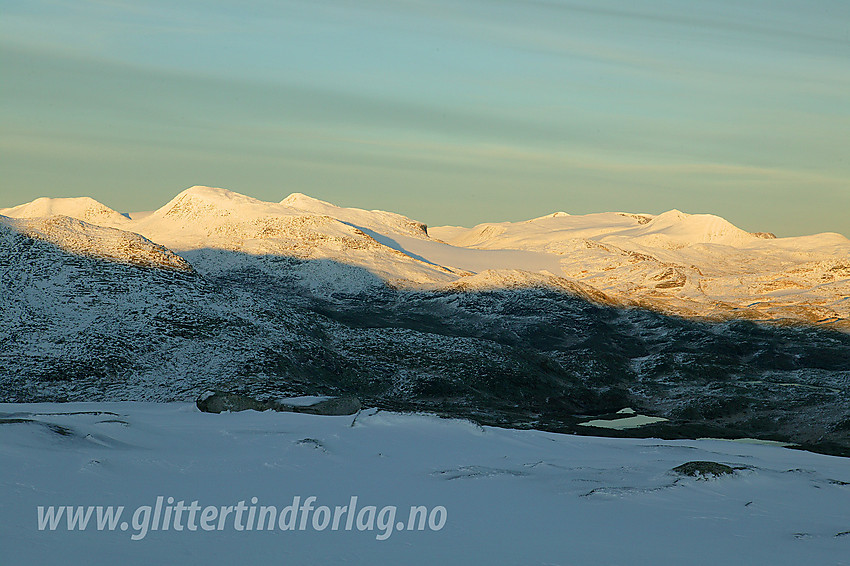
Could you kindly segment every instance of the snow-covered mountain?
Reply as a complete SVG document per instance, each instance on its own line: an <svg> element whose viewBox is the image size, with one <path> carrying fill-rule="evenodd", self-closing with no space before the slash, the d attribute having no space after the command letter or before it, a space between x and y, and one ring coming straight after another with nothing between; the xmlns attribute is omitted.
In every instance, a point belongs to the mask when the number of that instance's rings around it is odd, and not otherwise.
<svg viewBox="0 0 850 566"><path fill-rule="evenodd" d="M840 332L848 307L847 240L837 234L775 240L742 232L718 218L672 213L657 216L610 213L574 217L563 213L519 223L432 229L397 214L339 207L298 194L271 204L220 189L193 187L152 213L113 214L87 199L56 199L4 210L0 222L0 401L187 401L210 387L257 396L351 394L372 405L401 411L422 410L496 425L601 434L580 424L631 406L656 419L634 434L675 438L748 436L796 443L825 452L849 455L850 333ZM821 321L821 325L762 325L733 317Z"/></svg>
<svg viewBox="0 0 850 566"><path fill-rule="evenodd" d="M349 289L385 284L398 288L421 290L465 290L545 286L555 289L570 289L608 303L639 306L681 316L714 319L788 320L850 329L850 240L836 233L780 239L765 233L747 233L718 216L670 211L659 215L606 213L575 216L562 212L522 222L481 224L473 228L447 227L433 228L395 213L339 207L295 192L278 203L265 202L223 189L192 186L153 213L120 214L89 198L57 199L40 198L31 203L0 210L0 215L21 219L44 219L60 214L83 222L74 224L53 219L50 224L67 226L61 234L54 230L53 243L83 252L88 240L97 255L137 263L140 245L125 244L136 236L93 236L93 225L137 234L179 255L202 273L221 272L223 256L215 251L232 251L256 257L274 256L331 261L305 279L306 285L331 291L344 284ZM346 265L364 269L375 277L352 280L337 269Z"/></svg>
<svg viewBox="0 0 850 566"><path fill-rule="evenodd" d="M55 198L41 197L31 202L10 208L0 209L0 215L18 218L32 218L54 216L58 215L71 217L94 224L110 226L121 225L130 219L89 197L67 198Z"/></svg>
<svg viewBox="0 0 850 566"><path fill-rule="evenodd" d="M13 240L24 238L48 242L65 251L79 255L116 261L137 266L170 270L191 271L191 265L180 256L136 233L90 224L69 216L54 216L13 219L8 217L0 216L0 240L9 250L14 248Z"/></svg>
<svg viewBox="0 0 850 566"><path fill-rule="evenodd" d="M757 320L777 320L786 319L850 328L850 240L839 234L827 233L804 237L776 238L764 233L750 234L714 215L692 215L673 210L657 216L642 214L608 213L577 216L560 213L519 223L482 224L471 229L452 227L431 229L430 234L455 245L481 249L531 250L550 254L558 258L561 276L577 280L621 301L680 315L711 318L745 318Z"/></svg>

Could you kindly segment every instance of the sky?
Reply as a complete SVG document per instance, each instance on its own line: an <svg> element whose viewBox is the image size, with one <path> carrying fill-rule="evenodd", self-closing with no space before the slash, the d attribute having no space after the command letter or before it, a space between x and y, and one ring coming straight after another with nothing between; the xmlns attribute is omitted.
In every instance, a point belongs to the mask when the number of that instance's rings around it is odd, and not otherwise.
<svg viewBox="0 0 850 566"><path fill-rule="evenodd" d="M155 209L192 184L222 187L272 202L298 191L339 205L398 212L433 225L472 225L486 221L523 220L556 211L577 214L606 211L658 213L675 208L686 212L718 214L749 231L770 231L782 236L831 231L850 236L850 6L846 0L574 0L272 0L254 1L206 0L0 0L0 208L20 204L41 196L90 196L121 212Z"/></svg>

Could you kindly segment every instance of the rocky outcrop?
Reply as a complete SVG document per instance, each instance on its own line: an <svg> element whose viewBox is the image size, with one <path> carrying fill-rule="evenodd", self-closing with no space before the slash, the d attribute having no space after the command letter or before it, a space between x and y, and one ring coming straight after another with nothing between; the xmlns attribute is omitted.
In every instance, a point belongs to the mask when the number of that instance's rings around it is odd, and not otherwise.
<svg viewBox="0 0 850 566"><path fill-rule="evenodd" d="M262 401L249 396L235 393L216 391L207 391L197 398L196 405L200 411L210 413L235 412L247 410L264 411L268 410L330 416L340 416L356 414L361 408L361 404L358 398L351 396L334 397L325 399L309 404L290 404L285 401L271 400Z"/></svg>
<svg viewBox="0 0 850 566"><path fill-rule="evenodd" d="M734 469L727 465L709 461L692 461L673 468L672 471L681 475L693 477L717 477L725 475L730 475L734 474Z"/></svg>

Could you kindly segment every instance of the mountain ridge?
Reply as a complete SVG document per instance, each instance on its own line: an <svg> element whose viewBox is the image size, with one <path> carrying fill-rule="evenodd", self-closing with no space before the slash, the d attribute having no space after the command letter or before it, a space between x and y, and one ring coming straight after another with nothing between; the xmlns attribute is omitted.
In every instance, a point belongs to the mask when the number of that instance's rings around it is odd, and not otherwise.
<svg viewBox="0 0 850 566"><path fill-rule="evenodd" d="M850 240L839 234L827 233L791 238L772 238L742 230L715 214L690 214L674 209L658 215L616 212L575 215L559 212L521 222L484 223L473 227L428 227L423 223L392 212L340 207L295 191L278 202L267 202L221 188L194 186L181 192L153 213L123 215L88 197L65 199L38 198L34 202L0 210L0 215L29 220L60 214L97 226L124 231L126 242L135 234L176 254L203 272L217 271L206 255L192 252L207 249L233 250L258 255L274 254L303 259L325 259L366 269L388 286L418 290L491 288L498 279L511 286L587 289L591 294L619 304L636 305L686 317L717 319L793 320L850 329L850 270ZM121 260L121 249L105 250L106 240L100 239L99 254Z"/></svg>

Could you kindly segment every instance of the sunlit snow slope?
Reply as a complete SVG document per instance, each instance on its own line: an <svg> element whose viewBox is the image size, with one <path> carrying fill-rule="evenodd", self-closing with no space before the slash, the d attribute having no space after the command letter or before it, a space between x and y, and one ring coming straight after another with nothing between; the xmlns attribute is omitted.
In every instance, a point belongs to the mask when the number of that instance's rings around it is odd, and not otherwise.
<svg viewBox="0 0 850 566"><path fill-rule="evenodd" d="M446 227L427 229L424 224L390 212L343 208L295 192L278 203L265 202L219 188L191 187L154 212L123 215L87 197L38 200L0 211L1 216L28 220L26 225L5 222L33 234L39 225L63 226L45 237L65 249L84 252L88 240L98 256L135 263L144 244L126 244L138 235L167 249L189 262L184 266L173 260L150 260L209 273L227 269L221 251L238 251L250 256L282 256L326 261L304 280L306 285L328 291L358 289L381 282L397 288L467 290L542 286L577 293L601 302L641 306L681 316L717 319L789 320L850 329L850 239L834 233L780 239L766 233L747 233L718 216L670 211L656 216L613 212L575 216L562 212L522 222L487 223L472 228ZM345 265L365 268L376 280L352 279L339 269ZM130 234L98 232L93 226L122 230ZM56 215L74 218L82 222L56 221Z"/></svg>

